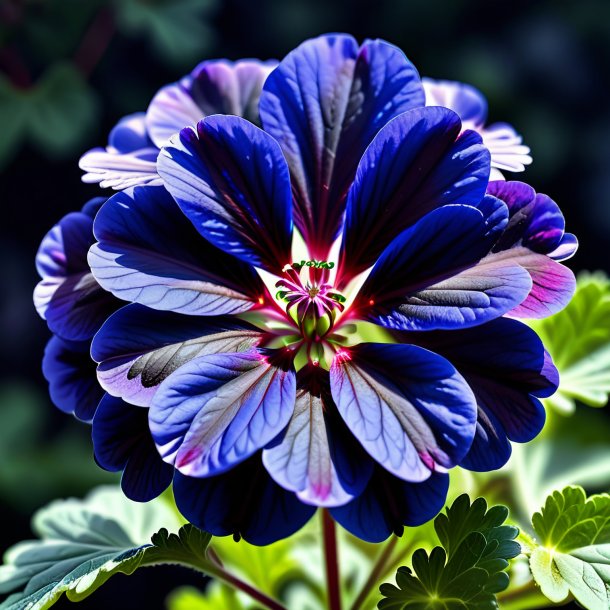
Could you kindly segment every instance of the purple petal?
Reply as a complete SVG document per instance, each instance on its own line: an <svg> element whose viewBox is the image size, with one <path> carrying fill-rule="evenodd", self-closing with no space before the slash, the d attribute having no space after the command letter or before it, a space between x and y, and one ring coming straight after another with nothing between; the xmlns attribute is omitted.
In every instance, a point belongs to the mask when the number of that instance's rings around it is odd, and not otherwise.
<svg viewBox="0 0 610 610"><path fill-rule="evenodd" d="M569 233L565 233L556 249L546 254L551 258L558 261L563 261L572 257L576 252L578 248L578 241L575 235Z"/></svg>
<svg viewBox="0 0 610 610"><path fill-rule="evenodd" d="M196 129L189 128L172 138L159 157L158 170L167 188L199 232L214 245L248 263L279 273L284 265L291 261L292 221L289 169L277 143L263 131L241 118L232 116L213 116L199 122Z"/></svg>
<svg viewBox="0 0 610 610"><path fill-rule="evenodd" d="M474 436L476 419L476 404L470 388L449 362L437 355L412 345L366 343L351 348L347 355L339 354L334 360L330 370L331 391L339 412L352 432L371 456L389 472L406 481L419 482L426 480L438 467L449 468L460 462L467 452Z"/></svg>
<svg viewBox="0 0 610 610"><path fill-rule="evenodd" d="M310 247L310 256L324 258L340 229L345 206L346 193L353 179L359 159L380 128L392 118L409 109L423 105L424 95L416 69L399 49L381 40L366 41L360 48L351 36L335 34L306 41L288 55L266 81L260 101L260 110L263 126L280 144L289 164L295 201L295 222Z"/></svg>
<svg viewBox="0 0 610 610"><path fill-rule="evenodd" d="M156 497L168 487L172 480L174 470L172 466L164 463L157 452L148 427L147 410L130 405L119 399L106 395L101 401L93 420L92 435L96 461L103 468L110 471L123 471L121 486L126 496L135 501L146 502Z"/></svg>
<svg viewBox="0 0 610 610"><path fill-rule="evenodd" d="M251 267L222 252L201 237L182 213L167 191L161 187L138 187L115 195L101 209L95 220L95 233L99 243L93 245L89 254L89 262L94 275L101 285L121 299L136 302L158 310L168 310L193 315L217 315L242 312L252 308L264 290L261 280Z"/></svg>
<svg viewBox="0 0 610 610"><path fill-rule="evenodd" d="M254 350L246 353L218 354L200 357L189 362L164 381L153 398L150 411L150 425L154 440L164 460L175 465L184 475L206 477L227 471L273 440L287 425L294 411L296 391L295 373L292 367L286 369L270 364L264 356Z"/></svg>
<svg viewBox="0 0 610 610"><path fill-rule="evenodd" d="M94 221L88 214L81 212L73 212L63 217L44 238L38 251L36 259L37 270L43 279L39 282L34 291L34 304L40 316L47 321L51 331L65 339L75 341L82 341L91 338L108 316L115 310L117 305L115 299L98 284L92 275L87 264L87 252L93 240L92 226Z"/></svg>
<svg viewBox="0 0 610 610"><path fill-rule="evenodd" d="M371 473L371 461L358 456L358 447L350 447L347 456L345 442L341 442L341 436L351 436L348 429L340 429L330 421L335 408L329 390L322 388L314 393L306 389L322 385L309 378L301 389L297 390L295 410L285 432L262 452L263 463L275 481L284 488L296 493L298 498L308 504L319 506L338 506L347 503L363 490ZM328 384L326 371L317 370L318 375L324 375Z"/></svg>
<svg viewBox="0 0 610 610"><path fill-rule="evenodd" d="M176 473L174 480L174 491L177 507L187 520L205 531L217 536L233 535L237 539L242 538L254 545L266 545L289 536L301 528L311 517L316 509L299 501L293 493L285 490L274 482L263 467L259 456L255 456L224 474L203 479L193 478Z"/></svg>
<svg viewBox="0 0 610 610"><path fill-rule="evenodd" d="M383 326L405 330L431 330L437 328L451 329L480 324L503 315L517 306L527 297L531 287L531 278L519 264L509 261L485 265L479 261L489 250L495 238L497 223L497 210L489 206L491 228L486 222L482 212L472 207L452 205L443 207L428 214L413 227L404 231L384 252L361 288L356 305L366 315Z"/></svg>
<svg viewBox="0 0 610 610"><path fill-rule="evenodd" d="M545 412L538 398L549 396L556 390L559 380L558 374L536 333L524 324L514 320L502 318L475 328L447 333L439 332L408 334L401 340L412 341L447 358L464 377L472 389L477 400L478 410L477 432L471 449L461 465L473 470L482 471L500 468L510 457L510 445L507 441L529 442L541 431L545 421Z"/></svg>
<svg viewBox="0 0 610 610"><path fill-rule="evenodd" d="M517 264L527 271L531 277L532 284L531 289L526 299L509 312L511 316L521 318L545 318L562 310L570 301L576 289L576 282L573 272L569 269L545 255L535 253L525 247L514 247L510 249L491 254L481 261L474 269L480 266L487 268L509 264Z"/></svg>
<svg viewBox="0 0 610 610"><path fill-rule="evenodd" d="M258 103L262 87L268 75L277 65L276 61L263 62L251 59L232 62L224 60L203 62L194 69L191 74L180 81L163 87L155 96L149 106L146 115L146 125L156 146L160 148L165 145L170 137L187 126L193 126L204 117L215 114L236 115L258 124L259 120Z"/></svg>
<svg viewBox="0 0 610 610"><path fill-rule="evenodd" d="M235 318L187 316L170 312L152 310L137 304L131 304L122 308L109 318L94 338L91 348L92 357L100 363L97 372L99 381L106 391L135 405L148 406L161 382L185 363L199 356L222 352L243 351L253 346L260 338L261 332L247 323Z"/></svg>
<svg viewBox="0 0 610 610"><path fill-rule="evenodd" d="M380 543L392 534L402 535L404 526L415 527L421 525L436 516L444 506L449 486L449 475L441 473L433 473L426 481L419 483L407 483L378 468L374 473L365 491L350 503L344 506L331 509L331 515L340 525L359 538L372 543Z"/></svg>
<svg viewBox="0 0 610 610"><path fill-rule="evenodd" d="M355 179L348 196L344 234L340 257L339 272L351 277L372 265L383 250L395 237L430 211L443 205L461 203L476 206L484 196L490 169L488 151L482 146L480 137L473 132L461 133L461 122L454 112L440 107L412 109L391 121L382 129L368 148L359 164Z"/></svg>
<svg viewBox="0 0 610 610"><path fill-rule="evenodd" d="M466 127L482 127L487 117L487 101L480 91L473 86L455 81L437 80L422 78L426 99L426 106L440 106L451 109L458 114L462 122L468 124Z"/></svg>
<svg viewBox="0 0 610 610"><path fill-rule="evenodd" d="M89 355L90 341L75 342L63 340L54 335L49 341L45 349L42 365L43 375L49 383L49 391L52 402L62 411L73 415L83 421L90 422L104 393L97 382L94 362Z"/></svg>

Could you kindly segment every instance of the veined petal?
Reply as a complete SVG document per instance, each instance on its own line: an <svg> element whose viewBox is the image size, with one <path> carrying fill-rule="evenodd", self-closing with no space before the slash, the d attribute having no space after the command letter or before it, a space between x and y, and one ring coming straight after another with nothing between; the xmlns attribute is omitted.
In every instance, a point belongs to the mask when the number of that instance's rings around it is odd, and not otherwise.
<svg viewBox="0 0 610 610"><path fill-rule="evenodd" d="M242 312L252 308L265 289L254 269L217 249L201 237L181 212L169 193L163 187L137 187L117 194L106 203L96 217L94 228L98 243L93 245L89 253L89 263L96 279L105 288L121 299L139 303L155 309L173 311L193 315L217 315Z"/></svg>
<svg viewBox="0 0 610 610"><path fill-rule="evenodd" d="M387 245L399 234L433 209L444 205L457 203L476 206L484 196L490 169L489 154L476 133L468 131L460 135L461 125L459 118L453 111L439 107L426 107L408 111L389 122L378 134L360 161L354 182L349 191L343 240L339 260L339 275L347 277L342 283L372 265Z"/></svg>
<svg viewBox="0 0 610 610"><path fill-rule="evenodd" d="M172 466L163 462L156 450L148 426L147 410L128 404L117 398L107 395L101 401L98 409L93 419L92 436L96 461L103 468L110 471L123 471L121 486L126 496L135 501L146 502L156 497L168 487L172 480L174 470Z"/></svg>
<svg viewBox="0 0 610 610"><path fill-rule="evenodd" d="M92 226L94 220L85 212L74 212L65 216L47 234L43 240L37 254L36 261L37 269L42 278L34 290L34 303L40 316L47 321L51 331L65 339L73 341L82 341L91 338L103 322L116 308L116 301L110 294L103 290L93 277L87 264L87 252L93 240Z"/></svg>
<svg viewBox="0 0 610 610"><path fill-rule="evenodd" d="M272 364L256 350L243 353L210 355L197 358L186 364L165 380L153 398L150 411L150 427L156 444L164 460L172 464L185 475L200 477L215 475L230 469L270 442L286 427L294 411L296 391L296 376L291 364L286 370Z"/></svg>
<svg viewBox="0 0 610 610"><path fill-rule="evenodd" d="M544 409L538 398L550 396L556 389L559 379L558 374L536 333L524 324L515 320L502 318L475 328L448 333L440 332L411 333L401 336L401 340L413 342L437 353L448 359L464 377L473 391L478 405L477 431L472 447L461 465L472 470L485 471L500 468L508 460L511 450L509 441L529 442L541 431L545 421Z"/></svg>
<svg viewBox="0 0 610 610"><path fill-rule="evenodd" d="M292 221L290 182L288 167L277 142L266 133L245 120L234 116L212 116L199 122L196 129L188 128L171 138L159 157L158 170L167 188L196 228L204 237L219 248L250 264L278 273L291 259Z"/></svg>
<svg viewBox="0 0 610 610"><path fill-rule="evenodd" d="M75 342L63 340L54 335L49 341L45 349L42 365L43 375L49 383L49 392L53 403L63 412L72 414L82 421L90 422L104 393L97 382L95 371L95 364L89 355L90 341Z"/></svg>
<svg viewBox="0 0 610 610"><path fill-rule="evenodd" d="M286 489L294 491L303 502L317 506L338 506L347 503L363 490L371 473L372 462L359 454L358 447L346 447L346 441L341 436L351 436L349 430L341 429L330 421L335 408L329 391L322 388L320 383L315 382L310 378L317 372L318 376L327 376L327 372L317 369L297 392L295 410L285 432L262 452L263 464L276 482ZM315 393L309 390L313 385L320 389Z"/></svg>
<svg viewBox="0 0 610 610"><path fill-rule="evenodd" d="M474 438L476 418L476 403L472 392L464 380L447 360L433 353L413 345L364 343L349 349L347 354L341 353L336 356L330 369L331 391L339 412L352 432L371 456L389 472L406 481L419 482L426 480L438 468L449 468L460 462L467 452Z"/></svg>
<svg viewBox="0 0 610 610"><path fill-rule="evenodd" d="M170 137L185 127L194 125L204 117L215 114L232 115L240 116L256 124L259 122L258 105L261 89L268 75L277 65L276 61L264 62L252 59L233 62L222 60L203 61L186 77L177 82L161 88L150 103L146 115L146 124L152 139L158 148L164 146Z"/></svg>
<svg viewBox="0 0 610 610"><path fill-rule="evenodd" d="M309 40L287 55L266 81L260 100L261 119L265 130L279 142L290 167L295 205L295 222L310 247L310 256L323 259L340 231L347 191L353 179L359 159L380 128L392 118L409 109L423 105L424 96L417 70L399 49L381 40L367 41L360 47L350 35L334 34Z"/></svg>
<svg viewBox="0 0 610 610"><path fill-rule="evenodd" d="M414 226L406 230L385 250L361 288L355 307L365 312L367 316L383 326L405 330L430 330L436 328L458 328L479 324L502 315L520 304L527 296L531 287L531 281L527 272L516 263L509 261L485 266L479 262L490 249L506 217L506 207L496 208L497 199L484 207L489 225L482 211L468 206L445 206L428 214ZM503 212L504 220L498 218Z"/></svg>
<svg viewBox="0 0 610 610"><path fill-rule="evenodd" d="M275 483L266 471L257 455L222 475L200 479L182 475L177 472L174 478L174 493L178 509L191 523L215 536L233 535L237 539L242 538L254 545L266 545L289 536L300 529L311 517L317 508L303 503L291 492L287 491Z"/></svg>
<svg viewBox="0 0 610 610"><path fill-rule="evenodd" d="M524 171L526 166L532 163L532 158L530 154L530 148L522 143L522 138L511 125L504 123L496 123L480 130L485 146L489 149L491 156L491 164L494 169L515 172L519 172Z"/></svg>
<svg viewBox="0 0 610 610"><path fill-rule="evenodd" d="M97 370L99 382L106 391L135 405L148 406L160 384L172 373L186 363L199 356L223 352L244 351L254 345L260 338L262 332L239 319L222 316L214 317L185 316L171 312L156 311L137 304L131 304L122 308L109 318L94 338L91 348L92 357L100 363Z"/></svg>
<svg viewBox="0 0 610 610"><path fill-rule="evenodd" d="M387 473L378 467L364 492L345 506L337 507L330 510L332 516L340 525L359 538L372 543L380 543L394 533L401 536L405 526L414 527L425 523L437 515L445 504L449 485L449 475L435 472L425 481L418 483L408 483Z"/></svg>
<svg viewBox="0 0 610 610"><path fill-rule="evenodd" d="M440 106L451 109L458 114L462 122L467 126L482 127L487 119L487 101L481 92L473 86L461 82L442 80L435 80L428 78L422 78L422 84L424 88L426 99L426 106Z"/></svg>

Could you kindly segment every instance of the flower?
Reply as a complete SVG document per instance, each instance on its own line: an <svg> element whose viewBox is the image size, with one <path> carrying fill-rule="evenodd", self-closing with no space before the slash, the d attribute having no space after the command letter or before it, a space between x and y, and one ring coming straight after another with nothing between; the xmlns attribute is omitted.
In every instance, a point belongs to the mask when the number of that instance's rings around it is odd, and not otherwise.
<svg viewBox="0 0 610 610"><path fill-rule="evenodd" d="M520 172L525 171L525 166L531 164L530 148L522 143L522 138L511 125L504 123L495 123L486 127L487 111L487 102L484 96L473 86L458 82L425 78L422 81L426 96L426 106L442 106L452 109L460 116L464 129L472 129L480 134L485 145L491 153L491 179L496 180L504 179L501 171Z"/></svg>
<svg viewBox="0 0 610 610"><path fill-rule="evenodd" d="M270 71L278 64L274 61L242 60L235 62L223 60L209 60L201 63L189 74L178 82L162 87L151 102L146 113L138 113L125 117L111 131L107 147L91 149L80 159L79 166L86 172L82 180L87 183L99 183L101 187L121 190L132 186L162 184L156 172L156 160L160 149L169 137L187 125L194 124L204 116L219 113L240 115L254 123L258 123L258 100L263 83Z"/></svg>
<svg viewBox="0 0 610 610"><path fill-rule="evenodd" d="M510 456L510 441L527 442L542 429L545 415L540 399L554 393L558 375L538 336L516 317L544 317L565 307L574 290L574 275L560 262L577 248L556 203L520 182L489 182L490 154L479 134L466 128L452 109L424 106L424 88L414 67L397 47L376 39L360 46L348 35L331 35L309 40L290 53L265 79L258 108L260 127L237 115L202 113L202 120L166 118L173 129L179 119L183 128L169 137L166 129L155 169L160 184L129 187L111 197L96 215L88 263L98 286L127 304L110 315L92 338L91 351L105 395L92 418L96 460L108 470L123 470L122 486L128 496L143 502L159 494L173 481L177 506L188 520L212 534L241 536L255 544L266 544L299 530L318 507L326 507L339 523L364 540L376 541L432 518L444 504L452 466L484 471L500 467Z"/></svg>

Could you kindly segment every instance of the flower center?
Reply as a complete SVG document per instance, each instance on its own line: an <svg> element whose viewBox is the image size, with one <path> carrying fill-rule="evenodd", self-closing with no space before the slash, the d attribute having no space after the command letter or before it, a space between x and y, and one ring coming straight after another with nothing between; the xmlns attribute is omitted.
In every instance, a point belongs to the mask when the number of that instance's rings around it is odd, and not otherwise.
<svg viewBox="0 0 610 610"><path fill-rule="evenodd" d="M332 328L338 312L343 311L344 307L345 297L333 288L329 282L330 270L335 266L332 262L309 260L303 260L285 266L283 270L284 276L275 285L278 290L276 298L282 302L288 314L300 328L304 338L315 341L322 339Z"/></svg>

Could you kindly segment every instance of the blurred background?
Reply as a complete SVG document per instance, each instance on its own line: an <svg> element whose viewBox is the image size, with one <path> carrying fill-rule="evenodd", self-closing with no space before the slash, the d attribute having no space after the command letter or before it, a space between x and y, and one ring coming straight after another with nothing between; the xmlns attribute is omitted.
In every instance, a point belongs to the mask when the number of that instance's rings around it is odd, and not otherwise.
<svg viewBox="0 0 610 610"><path fill-rule="evenodd" d="M54 410L48 398L40 363L48 332L31 305L31 292L37 280L33 259L42 236L60 217L99 193L97 186L81 184L77 158L90 147L105 145L107 132L125 114L144 109L159 87L184 75L205 58L279 58L307 37L330 31L347 31L359 39L381 37L401 47L423 75L467 82L479 88L489 98L490 120L513 123L531 149L534 160L524 179L559 202L566 216L569 230L577 234L582 246L571 264L573 269L610 269L608 254L610 223L610 2L603 0L351 0L0 0L0 272L3 282L0 300L0 547L0 551L28 536L31 511L57 496L82 495L92 486L115 479L94 465L87 427ZM119 588L127 608L163 608L163 598L174 586L177 573L165 568L164 578L152 578L148 570L131 577L128 587L134 598L125 600L125 577L119 576L79 606L84 609L107 608ZM180 572L178 583L199 582L197 575Z"/></svg>

